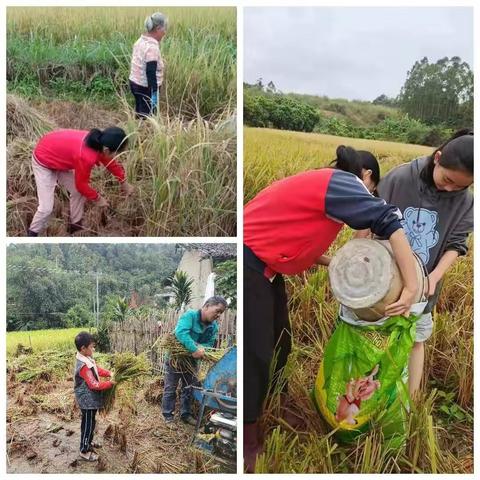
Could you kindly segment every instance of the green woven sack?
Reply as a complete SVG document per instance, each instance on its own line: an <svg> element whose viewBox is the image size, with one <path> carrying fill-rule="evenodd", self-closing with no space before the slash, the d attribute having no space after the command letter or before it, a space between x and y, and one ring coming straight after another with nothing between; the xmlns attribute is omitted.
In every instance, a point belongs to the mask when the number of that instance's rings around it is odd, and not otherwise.
<svg viewBox="0 0 480 480"><path fill-rule="evenodd" d="M381 425L384 436L391 448L399 448L404 444L406 428L406 414L408 410L408 390L406 384L406 377L410 352L414 343L417 317L412 315L408 319L401 316L391 317L382 325L354 326L341 320L325 348L324 357L320 366L312 393L313 400L319 412L336 431L336 436L340 441L351 442L361 433L368 431L374 421Z"/></svg>

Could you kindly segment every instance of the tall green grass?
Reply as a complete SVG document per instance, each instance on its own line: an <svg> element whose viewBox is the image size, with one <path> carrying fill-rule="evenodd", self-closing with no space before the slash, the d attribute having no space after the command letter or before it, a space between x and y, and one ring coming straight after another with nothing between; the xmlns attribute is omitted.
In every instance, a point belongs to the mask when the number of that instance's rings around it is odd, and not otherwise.
<svg viewBox="0 0 480 480"><path fill-rule="evenodd" d="M412 405L409 421L406 448L400 451L389 451L378 428L374 428L367 434L360 436L355 444L343 445L336 441L331 429L319 415L310 398L310 390L314 384L325 346L335 327L339 305L330 292L327 269L323 267L312 269L302 275L287 278L290 317L292 328L293 349L285 370L285 376L288 380L287 408L301 417L304 425L296 431L284 422L280 405L280 389L274 392L267 405L262 423L266 436L266 449L255 466L258 473L473 473L473 242L470 238L470 252L459 260L446 276L443 289L434 316L434 330L432 336L426 343L426 357L422 395L416 405ZM432 148L388 142L362 140L330 136L245 128L244 165L245 202L275 180L304 170L326 166L335 156L335 148L341 144L371 151L379 158L383 174L395 166L431 152ZM332 254L350 238L354 231L345 228L327 254Z"/></svg>
<svg viewBox="0 0 480 480"><path fill-rule="evenodd" d="M143 31L144 18L159 9L168 16L169 24L167 34L161 43L161 52L166 64L165 82L161 95L162 102L175 112L193 116L198 112L203 116L211 116L221 111L230 103L234 102L236 91L236 9L207 7L196 8L96 7L81 8L77 7L8 7L7 12L7 77L9 90L30 97L41 96L79 100L90 99L110 105L117 102L117 93L128 91L128 79L132 46Z"/></svg>

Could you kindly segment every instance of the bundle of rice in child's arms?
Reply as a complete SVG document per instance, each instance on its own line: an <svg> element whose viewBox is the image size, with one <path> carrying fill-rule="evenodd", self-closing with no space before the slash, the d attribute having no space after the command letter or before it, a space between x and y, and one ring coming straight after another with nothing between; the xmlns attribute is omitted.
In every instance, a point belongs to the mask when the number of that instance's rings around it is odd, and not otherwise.
<svg viewBox="0 0 480 480"><path fill-rule="evenodd" d="M105 392L104 401L104 412L108 413L113 407L118 386L127 381L130 381L141 376L149 374L151 371L151 366L144 354L137 356L130 352L123 353L118 353L113 356L112 366L113 374L113 379L116 383L113 387Z"/></svg>

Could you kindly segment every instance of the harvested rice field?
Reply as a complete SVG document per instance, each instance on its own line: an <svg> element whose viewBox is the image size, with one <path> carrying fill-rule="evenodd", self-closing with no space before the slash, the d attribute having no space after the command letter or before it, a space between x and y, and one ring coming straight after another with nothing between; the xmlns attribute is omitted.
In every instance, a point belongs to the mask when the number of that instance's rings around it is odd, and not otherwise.
<svg viewBox="0 0 480 480"><path fill-rule="evenodd" d="M7 356L7 473L16 473L218 473L224 471L224 467L211 457L204 455L190 446L193 428L176 421L171 430L166 426L160 412L160 405L163 388L163 382L160 377L144 375L118 386L114 406L106 415L98 414L95 439L104 445L96 450L100 457L98 462L91 463L80 460L78 455L80 436L80 412L74 401L72 372L75 354L74 350L57 349L32 351L28 347L18 348ZM109 354L96 354L99 365L109 368L113 357ZM38 364L45 366L39 370Z"/></svg>

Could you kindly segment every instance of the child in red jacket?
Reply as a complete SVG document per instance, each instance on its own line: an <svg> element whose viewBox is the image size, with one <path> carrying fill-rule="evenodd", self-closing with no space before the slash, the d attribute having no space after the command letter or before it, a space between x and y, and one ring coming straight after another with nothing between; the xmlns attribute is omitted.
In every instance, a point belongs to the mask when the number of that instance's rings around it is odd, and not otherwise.
<svg viewBox="0 0 480 480"><path fill-rule="evenodd" d="M89 332L80 332L75 338L75 344L77 349L75 370L74 375L74 389L76 401L82 413L81 428L80 451L80 458L89 461L94 461L98 460L98 456L91 450L102 445L93 442L94 431L96 422L95 418L97 410L102 408L104 404L103 391L111 388L116 383L112 380L106 381L100 381L101 377L111 378L112 375L110 371L103 369L98 366L93 358L94 349L94 338Z"/></svg>
<svg viewBox="0 0 480 480"><path fill-rule="evenodd" d="M108 202L96 191L89 184L92 169L97 165L103 164L117 179L121 184L121 189L124 194L130 195L134 189L126 182L124 168L113 159L126 148L128 143L127 134L119 127L110 127L104 130L94 129L89 131L79 130L57 130L44 135L37 144L32 155L32 166L36 182L39 205L28 230L28 236L37 236L46 226L54 205L54 193L57 184L65 187L70 195L70 220L68 230L70 234L82 229L82 220L84 212L84 205L86 200L94 201L100 207L108 206Z"/></svg>

